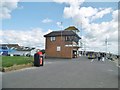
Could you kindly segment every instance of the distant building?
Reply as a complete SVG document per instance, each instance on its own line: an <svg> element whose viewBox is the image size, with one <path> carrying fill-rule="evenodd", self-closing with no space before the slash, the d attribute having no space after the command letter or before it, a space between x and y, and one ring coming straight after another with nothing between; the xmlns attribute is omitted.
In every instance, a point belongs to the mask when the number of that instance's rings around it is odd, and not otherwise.
<svg viewBox="0 0 120 90"><path fill-rule="evenodd" d="M45 57L48 58L73 58L78 57L78 49L80 48L79 44L79 40L81 39L76 33L76 29L78 32L78 29L73 26L71 27L73 28L69 27L64 30L60 31L54 31L49 33L43 36L46 38L45 53Z"/></svg>
<svg viewBox="0 0 120 90"><path fill-rule="evenodd" d="M19 48L21 47L17 44L0 44L0 46L4 46L2 47L7 46L9 48Z"/></svg>
<svg viewBox="0 0 120 90"><path fill-rule="evenodd" d="M16 55L21 56L25 55L25 56L31 52L31 50L36 49L34 48L27 47L21 46L20 46L17 44L0 44L0 55Z"/></svg>

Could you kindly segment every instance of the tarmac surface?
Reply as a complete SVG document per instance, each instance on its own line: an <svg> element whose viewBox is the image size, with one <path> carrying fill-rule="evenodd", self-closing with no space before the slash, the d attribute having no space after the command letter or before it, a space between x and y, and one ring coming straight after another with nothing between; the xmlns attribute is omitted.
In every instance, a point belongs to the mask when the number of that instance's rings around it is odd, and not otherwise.
<svg viewBox="0 0 120 90"><path fill-rule="evenodd" d="M0 90L2 89L2 72L0 72Z"/></svg>
<svg viewBox="0 0 120 90"><path fill-rule="evenodd" d="M85 57L81 56L81 57L74 59L45 59L45 62L43 67L33 67L19 70L3 73L2 74L2 88L118 88L118 68L115 63L111 62L113 61L105 60L104 62L95 60L87 59L87 57Z"/></svg>

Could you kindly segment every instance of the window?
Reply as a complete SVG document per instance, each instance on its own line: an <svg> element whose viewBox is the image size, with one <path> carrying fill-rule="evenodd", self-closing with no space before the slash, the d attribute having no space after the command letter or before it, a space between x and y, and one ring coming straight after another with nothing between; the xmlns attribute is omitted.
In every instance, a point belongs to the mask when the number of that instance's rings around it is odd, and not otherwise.
<svg viewBox="0 0 120 90"><path fill-rule="evenodd" d="M61 47L59 46L57 46L57 51L61 51Z"/></svg>
<svg viewBox="0 0 120 90"><path fill-rule="evenodd" d="M69 41L69 37L67 36L65 36L65 41Z"/></svg>
<svg viewBox="0 0 120 90"><path fill-rule="evenodd" d="M65 41L72 41L72 37L70 36L65 36Z"/></svg>
<svg viewBox="0 0 120 90"><path fill-rule="evenodd" d="M55 37L51 37L51 41L55 41Z"/></svg>

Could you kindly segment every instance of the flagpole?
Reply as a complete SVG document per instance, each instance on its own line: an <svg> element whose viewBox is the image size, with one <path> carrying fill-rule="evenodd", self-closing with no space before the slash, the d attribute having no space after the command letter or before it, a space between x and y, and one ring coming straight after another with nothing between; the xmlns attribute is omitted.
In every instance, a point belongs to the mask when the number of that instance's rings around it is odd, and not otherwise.
<svg viewBox="0 0 120 90"><path fill-rule="evenodd" d="M83 50L83 46L82 37L82 21L81 23L81 49ZM83 51L82 52L81 54L83 54Z"/></svg>
<svg viewBox="0 0 120 90"><path fill-rule="evenodd" d="M107 58L107 47L108 43L107 36L105 41L106 49L106 60Z"/></svg>
<svg viewBox="0 0 120 90"><path fill-rule="evenodd" d="M62 40L62 23L64 22L61 22L61 42Z"/></svg>
<svg viewBox="0 0 120 90"><path fill-rule="evenodd" d="M107 53L107 43L108 45L107 36L105 41L106 47L106 55Z"/></svg>
<svg viewBox="0 0 120 90"><path fill-rule="evenodd" d="M60 22L61 26L61 50L62 48L62 22ZM61 58L62 56L62 51L61 53Z"/></svg>

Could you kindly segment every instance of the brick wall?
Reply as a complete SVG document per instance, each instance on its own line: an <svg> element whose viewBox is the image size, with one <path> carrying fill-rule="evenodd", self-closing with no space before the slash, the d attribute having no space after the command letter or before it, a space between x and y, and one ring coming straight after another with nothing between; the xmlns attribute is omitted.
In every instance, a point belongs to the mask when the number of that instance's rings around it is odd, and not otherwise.
<svg viewBox="0 0 120 90"><path fill-rule="evenodd" d="M65 47L65 44L69 43L69 42L65 42L64 38L65 39L64 37L61 38L61 36L56 37L56 40L55 41L52 41L50 40L50 37L46 37L46 58L49 58L49 57L55 57L55 58L72 58L72 50L74 49L72 47ZM57 46L60 46L61 47L61 51L57 51ZM61 40L62 39L62 40Z"/></svg>

